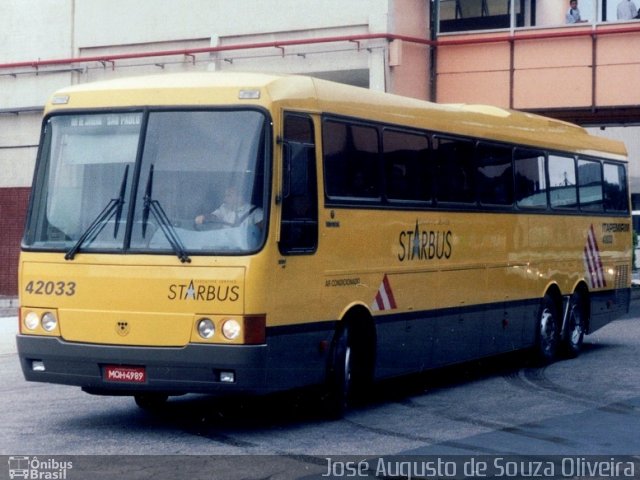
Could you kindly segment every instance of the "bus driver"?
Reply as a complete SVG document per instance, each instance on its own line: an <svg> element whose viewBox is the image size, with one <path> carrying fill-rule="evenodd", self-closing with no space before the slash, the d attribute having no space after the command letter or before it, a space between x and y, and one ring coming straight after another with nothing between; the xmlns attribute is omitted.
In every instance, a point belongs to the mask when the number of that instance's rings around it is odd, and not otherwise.
<svg viewBox="0 0 640 480"><path fill-rule="evenodd" d="M236 186L233 185L226 188L224 195L222 204L217 209L210 213L198 215L195 219L196 227L208 223L220 223L224 225L232 226L236 227L242 225L255 225L260 227L263 220L263 213L262 209L247 202L245 200Z"/></svg>

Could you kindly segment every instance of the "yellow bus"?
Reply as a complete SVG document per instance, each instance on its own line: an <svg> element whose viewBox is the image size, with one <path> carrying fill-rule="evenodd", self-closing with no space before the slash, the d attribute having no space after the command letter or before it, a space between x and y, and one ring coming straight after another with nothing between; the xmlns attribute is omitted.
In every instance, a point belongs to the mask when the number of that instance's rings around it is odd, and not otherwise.
<svg viewBox="0 0 640 480"><path fill-rule="evenodd" d="M341 413L353 395L373 381L522 349L533 349L542 360L579 353L584 336L628 311L630 295L631 227L625 148L622 144L590 135L580 127L534 115L485 106L436 104L306 77L210 72L129 78L70 87L53 94L46 107L20 261L20 328L16 343L26 380L75 385L92 394L132 395L142 407L157 405L169 396L195 392L225 395L257 394L323 384L330 410Z"/></svg>

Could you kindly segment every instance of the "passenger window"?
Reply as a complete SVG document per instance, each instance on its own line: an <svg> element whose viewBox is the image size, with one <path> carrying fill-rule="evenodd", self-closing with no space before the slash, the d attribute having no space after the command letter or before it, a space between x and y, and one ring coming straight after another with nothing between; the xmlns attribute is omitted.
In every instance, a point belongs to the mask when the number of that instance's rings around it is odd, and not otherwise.
<svg viewBox="0 0 640 480"><path fill-rule="evenodd" d="M550 155L548 164L550 188L550 200L552 208L577 208L577 191L575 165L575 158L555 155Z"/></svg>
<svg viewBox="0 0 640 480"><path fill-rule="evenodd" d="M626 173L623 166L609 163L604 163L604 207L606 211L619 212L628 212L628 195Z"/></svg>
<svg viewBox="0 0 640 480"><path fill-rule="evenodd" d="M597 161L580 160L578 162L579 197L581 210L590 211L603 211L603 195L602 170L601 163Z"/></svg>
<svg viewBox="0 0 640 480"><path fill-rule="evenodd" d="M434 138L434 161L437 173L436 197L438 202L465 203L475 203L475 170L473 160L473 143L469 141L439 137Z"/></svg>
<svg viewBox="0 0 640 480"><path fill-rule="evenodd" d="M432 198L432 176L430 171L428 154L429 148L429 142L427 136L390 130L385 130L383 135L384 157L384 164L386 179L386 197L391 200L431 202Z"/></svg>
<svg viewBox="0 0 640 480"><path fill-rule="evenodd" d="M324 164L326 191L327 196L331 198L343 198L367 200L380 199L380 183L378 167L379 153L378 131L374 127L349 124L345 122L332 120L325 120L323 127Z"/></svg>
<svg viewBox="0 0 640 480"><path fill-rule="evenodd" d="M483 144L479 144L476 150L478 191L481 204L490 205L509 206L513 204L514 197L513 188L512 148Z"/></svg>
<svg viewBox="0 0 640 480"><path fill-rule="evenodd" d="M530 150L520 149L516 149L514 155L515 183L515 195L517 206L523 208L533 208L546 209L547 205L547 185L545 169L545 155L541 152Z"/></svg>

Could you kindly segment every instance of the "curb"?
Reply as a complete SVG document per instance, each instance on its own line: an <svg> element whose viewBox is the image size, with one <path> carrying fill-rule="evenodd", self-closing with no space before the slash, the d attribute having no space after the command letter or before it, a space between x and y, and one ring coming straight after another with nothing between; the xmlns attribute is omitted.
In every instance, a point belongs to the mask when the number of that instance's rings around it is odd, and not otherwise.
<svg viewBox="0 0 640 480"><path fill-rule="evenodd" d="M18 299L15 297L0 297L0 317L17 316L18 306Z"/></svg>

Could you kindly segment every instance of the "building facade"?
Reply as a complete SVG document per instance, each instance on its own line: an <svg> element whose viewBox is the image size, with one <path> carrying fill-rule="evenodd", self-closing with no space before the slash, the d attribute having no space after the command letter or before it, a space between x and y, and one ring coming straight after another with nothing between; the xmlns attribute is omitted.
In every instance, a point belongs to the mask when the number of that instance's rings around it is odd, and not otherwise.
<svg viewBox="0 0 640 480"><path fill-rule="evenodd" d="M19 246L35 159L44 104L52 91L69 85L126 76L189 71L216 70L300 73L418 98L442 102L486 103L546 114L584 124L597 133L624 140L630 152L632 190L640 193L640 172L635 161L639 154L640 90L635 85L640 73L640 20L619 21L615 18L617 0L580 0L580 7L584 22L570 25L564 23L569 1L551 0L221 0L187 0L179 2L166 0L3 0L0 18L0 290L0 295L16 295Z"/></svg>

